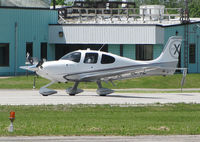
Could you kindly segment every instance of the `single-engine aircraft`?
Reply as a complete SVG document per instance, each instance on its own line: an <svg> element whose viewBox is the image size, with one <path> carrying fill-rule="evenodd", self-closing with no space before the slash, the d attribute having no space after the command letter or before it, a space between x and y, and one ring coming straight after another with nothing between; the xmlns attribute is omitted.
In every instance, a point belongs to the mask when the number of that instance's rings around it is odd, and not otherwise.
<svg viewBox="0 0 200 142"><path fill-rule="evenodd" d="M66 89L66 92L71 96L82 92L83 90L77 88L80 82L96 82L98 86L97 93L101 96L107 96L105 95L115 92L112 90L107 88L103 88L101 83L102 81L109 82L113 83L114 80L120 80L124 79L140 77L158 75L166 76L167 75L173 75L177 69L183 70L183 76L181 86L183 85L185 77L187 72L185 68L177 68L178 61L182 39L181 37L177 36L170 37L163 50L160 56L153 60L148 61L144 61L134 60L109 53L87 49L88 50L78 50L67 54L58 60L56 61L44 61L34 62L33 58L29 56L27 58L31 64L31 66L21 66L20 68L31 71L35 71L38 75L52 81L50 83L40 88L39 93L43 95L43 96L47 96L58 92L48 88L46 88L54 83L60 82L64 82L66 83L70 81L75 82L74 86Z"/></svg>

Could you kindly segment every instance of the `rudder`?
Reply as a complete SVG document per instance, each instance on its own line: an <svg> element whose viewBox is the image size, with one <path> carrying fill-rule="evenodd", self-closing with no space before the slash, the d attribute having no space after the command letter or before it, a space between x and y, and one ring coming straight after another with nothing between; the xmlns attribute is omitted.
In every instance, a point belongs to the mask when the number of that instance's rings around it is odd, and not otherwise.
<svg viewBox="0 0 200 142"><path fill-rule="evenodd" d="M161 54L156 60L159 62L178 62L178 60L180 52L181 45L182 39L182 37L178 36L173 36L169 38L168 41L165 46L162 53Z"/></svg>

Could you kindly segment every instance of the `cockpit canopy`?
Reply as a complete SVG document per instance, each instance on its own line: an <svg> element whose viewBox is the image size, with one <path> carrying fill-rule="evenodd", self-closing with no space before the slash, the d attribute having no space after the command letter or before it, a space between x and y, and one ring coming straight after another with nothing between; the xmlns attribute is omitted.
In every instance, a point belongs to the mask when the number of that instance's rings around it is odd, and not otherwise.
<svg viewBox="0 0 200 142"><path fill-rule="evenodd" d="M99 53L93 52L89 51L91 52L86 52L85 55L83 62L83 63L88 64L96 64L98 61L99 59L100 61L99 57ZM78 63L80 62L81 58L81 52L74 52L67 54L60 59L61 60L67 60L72 61ZM110 64L115 62L115 58L110 55L105 54L103 53L101 57L101 61L100 63L103 64Z"/></svg>

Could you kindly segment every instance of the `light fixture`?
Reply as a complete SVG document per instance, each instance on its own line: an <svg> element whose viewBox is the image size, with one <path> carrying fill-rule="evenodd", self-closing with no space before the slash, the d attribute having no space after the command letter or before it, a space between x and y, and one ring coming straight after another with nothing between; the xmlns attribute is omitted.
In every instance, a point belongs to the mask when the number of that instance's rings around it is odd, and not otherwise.
<svg viewBox="0 0 200 142"><path fill-rule="evenodd" d="M59 37L63 37L63 32L61 30L59 33Z"/></svg>
<svg viewBox="0 0 200 142"><path fill-rule="evenodd" d="M13 132L14 130L13 121L14 123L15 117L15 112L11 111L10 113L10 117L9 118L11 122L11 123L8 129L9 132Z"/></svg>

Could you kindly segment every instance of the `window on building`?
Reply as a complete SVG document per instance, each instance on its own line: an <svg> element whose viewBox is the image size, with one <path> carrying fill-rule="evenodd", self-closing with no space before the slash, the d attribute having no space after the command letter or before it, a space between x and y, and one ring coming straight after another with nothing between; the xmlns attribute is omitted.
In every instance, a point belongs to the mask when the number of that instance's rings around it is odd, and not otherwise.
<svg viewBox="0 0 200 142"><path fill-rule="evenodd" d="M86 53L84 61L84 63L91 64L97 63L98 57L98 53Z"/></svg>
<svg viewBox="0 0 200 142"><path fill-rule="evenodd" d="M136 60L152 60L153 58L153 45L136 45Z"/></svg>
<svg viewBox="0 0 200 142"><path fill-rule="evenodd" d="M28 42L27 44L26 42L26 55L28 52L30 56L33 57L33 43L32 42Z"/></svg>
<svg viewBox="0 0 200 142"><path fill-rule="evenodd" d="M0 42L0 66L3 67L9 66L9 45L10 44L6 43L1 44Z"/></svg>
<svg viewBox="0 0 200 142"><path fill-rule="evenodd" d="M120 44L120 56L123 56L123 44Z"/></svg>
<svg viewBox="0 0 200 142"><path fill-rule="evenodd" d="M195 51L196 49L196 45L194 44L190 44L189 47L189 63L195 63L195 55L196 51Z"/></svg>
<svg viewBox="0 0 200 142"><path fill-rule="evenodd" d="M101 63L103 64L107 64L114 63L115 62L115 58L111 56L103 54L102 56Z"/></svg>
<svg viewBox="0 0 200 142"><path fill-rule="evenodd" d="M47 59L47 43L41 43L41 59Z"/></svg>

